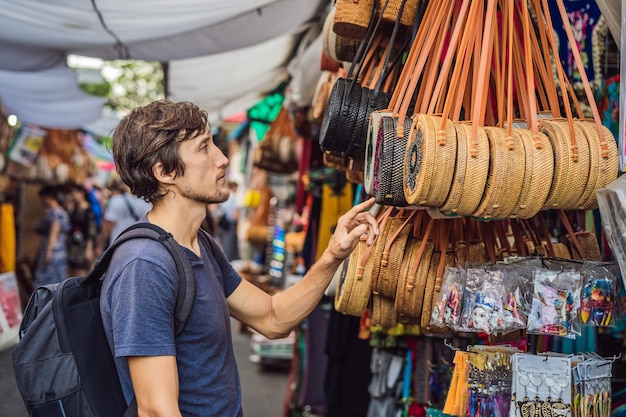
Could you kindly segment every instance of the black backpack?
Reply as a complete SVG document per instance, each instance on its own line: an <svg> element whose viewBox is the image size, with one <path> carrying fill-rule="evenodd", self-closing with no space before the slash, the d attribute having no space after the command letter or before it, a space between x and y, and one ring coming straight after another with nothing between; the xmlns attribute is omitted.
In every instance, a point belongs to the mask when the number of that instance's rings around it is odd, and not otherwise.
<svg viewBox="0 0 626 417"><path fill-rule="evenodd" d="M115 249L125 241L138 238L148 238L162 242L172 255L176 263L179 279L179 293L176 301L175 324L177 336L182 331L190 314L195 294L195 279L189 258L169 233L151 223L137 223L125 230L99 258L87 276L70 278L60 283L42 286L36 289L28 302L19 331L20 340L13 352L13 366L18 388L31 417L119 417L136 415L136 403L134 399L128 407L121 388L113 357L104 330L100 312L100 291L103 278ZM213 249L208 237L201 231L199 235L209 248Z"/></svg>

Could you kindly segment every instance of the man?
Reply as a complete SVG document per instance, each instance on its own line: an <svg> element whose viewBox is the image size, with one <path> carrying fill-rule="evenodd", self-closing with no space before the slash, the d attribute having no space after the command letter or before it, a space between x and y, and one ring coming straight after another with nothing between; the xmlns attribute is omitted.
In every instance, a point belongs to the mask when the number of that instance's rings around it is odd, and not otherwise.
<svg viewBox="0 0 626 417"><path fill-rule="evenodd" d="M139 416L229 417L242 416L240 385L232 347L229 314L269 338L284 337L315 308L338 266L352 251L361 238L371 245L379 231L378 223L368 211L375 201L369 200L356 206L339 219L335 233L320 260L313 265L301 282L278 294L271 296L239 277L215 241L210 249L201 245L197 234L205 217L207 204L225 202L229 195L225 182L225 171L229 161L213 142L206 113L193 104L159 101L133 111L121 120L113 136L113 153L119 175L130 187L132 193L152 202L153 207L144 220L157 225L169 232L187 252L193 266L196 279L196 295L191 315L182 334L174 337L174 314L178 280L173 259L160 243L147 240L131 240L116 251L104 281L101 296L101 308L106 333L114 354L127 402L136 397Z"/></svg>

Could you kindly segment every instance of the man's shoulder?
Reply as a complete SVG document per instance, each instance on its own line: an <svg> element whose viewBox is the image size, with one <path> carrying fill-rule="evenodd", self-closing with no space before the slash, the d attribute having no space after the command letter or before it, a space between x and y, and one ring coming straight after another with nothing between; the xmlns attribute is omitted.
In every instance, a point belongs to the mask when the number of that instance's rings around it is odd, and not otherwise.
<svg viewBox="0 0 626 417"><path fill-rule="evenodd" d="M122 243L116 248L112 258L112 262L120 262L123 264L127 264L133 261L149 264L153 264L162 268L168 269L175 266L174 259L164 244L158 241L148 238L134 238Z"/></svg>

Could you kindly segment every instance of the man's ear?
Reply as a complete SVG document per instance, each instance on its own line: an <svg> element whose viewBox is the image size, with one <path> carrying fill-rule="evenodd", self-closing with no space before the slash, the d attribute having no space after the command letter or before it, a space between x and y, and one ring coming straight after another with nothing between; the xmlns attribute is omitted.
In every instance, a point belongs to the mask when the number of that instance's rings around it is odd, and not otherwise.
<svg viewBox="0 0 626 417"><path fill-rule="evenodd" d="M175 174L174 172L166 173L163 165L160 161L152 167L153 174L156 180L163 184L170 184L173 182Z"/></svg>

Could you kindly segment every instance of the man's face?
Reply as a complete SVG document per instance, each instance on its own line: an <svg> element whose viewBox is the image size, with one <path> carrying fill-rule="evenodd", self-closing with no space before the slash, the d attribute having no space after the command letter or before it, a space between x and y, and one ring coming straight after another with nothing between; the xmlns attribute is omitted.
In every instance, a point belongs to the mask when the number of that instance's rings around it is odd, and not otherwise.
<svg viewBox="0 0 626 417"><path fill-rule="evenodd" d="M203 204L220 203L227 200L230 193L227 187L225 178L228 159L214 143L210 129L190 140L183 141L180 145L180 157L185 166L185 173L175 180L178 188L178 192L183 197Z"/></svg>

